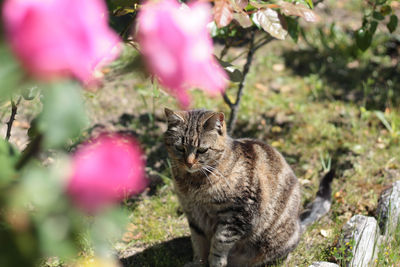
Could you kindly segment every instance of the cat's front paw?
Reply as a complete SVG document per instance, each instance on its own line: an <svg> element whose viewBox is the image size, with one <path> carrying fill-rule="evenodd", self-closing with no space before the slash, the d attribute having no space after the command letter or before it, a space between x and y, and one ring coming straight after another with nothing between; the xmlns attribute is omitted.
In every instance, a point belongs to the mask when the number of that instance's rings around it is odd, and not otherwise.
<svg viewBox="0 0 400 267"><path fill-rule="evenodd" d="M202 267L206 266L206 264L201 262L202 261L191 261L193 262L189 262L184 265L184 267Z"/></svg>
<svg viewBox="0 0 400 267"><path fill-rule="evenodd" d="M210 257L209 259L210 265L209 263L210 267L226 267L227 265L227 259L224 257Z"/></svg>

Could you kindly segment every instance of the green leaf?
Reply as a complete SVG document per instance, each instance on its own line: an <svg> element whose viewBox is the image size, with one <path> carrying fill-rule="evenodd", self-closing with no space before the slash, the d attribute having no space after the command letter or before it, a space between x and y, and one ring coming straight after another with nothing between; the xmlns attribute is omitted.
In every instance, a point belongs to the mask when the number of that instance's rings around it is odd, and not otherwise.
<svg viewBox="0 0 400 267"><path fill-rule="evenodd" d="M18 84L21 80L22 76L22 73L18 63L12 55L11 51L4 45L0 45L0 63L1 61L0 68L0 103L4 102L9 100L13 92L17 90Z"/></svg>
<svg viewBox="0 0 400 267"><path fill-rule="evenodd" d="M390 19L387 25L387 27L390 33L392 33L396 30L398 23L398 17L394 14L392 15L391 15Z"/></svg>
<svg viewBox="0 0 400 267"><path fill-rule="evenodd" d="M375 111L374 113L386 128L389 132L393 132L393 128L392 128L390 123L389 123L385 117L384 113L380 111Z"/></svg>
<svg viewBox="0 0 400 267"><path fill-rule="evenodd" d="M19 154L18 150L14 147L8 142L2 139L0 139L0 186L6 185L7 184L11 181L12 181L16 174L16 172L14 168L15 164L17 161Z"/></svg>
<svg viewBox="0 0 400 267"><path fill-rule="evenodd" d="M313 1L311 0L305 0L305 1L312 10L314 8L313 3Z"/></svg>
<svg viewBox="0 0 400 267"><path fill-rule="evenodd" d="M383 5L385 6L382 6L380 11L382 15L386 16L390 14L392 11L392 10L391 6L387 5Z"/></svg>
<svg viewBox="0 0 400 267"><path fill-rule="evenodd" d="M64 82L62 83L53 84L43 90L44 95L43 110L39 117L38 124L39 131L43 133L45 137L44 142L46 148L53 148L62 147L68 139L77 137L81 133L82 128L86 126L88 122L84 108L80 90L82 89L75 83L69 82Z"/></svg>
<svg viewBox="0 0 400 267"><path fill-rule="evenodd" d="M311 0L298 0L292 1L282 0L288 2L293 2L295 4L299 4L297 3L303 4L307 6L312 9L313 9L314 5L313 6L313 1ZM283 2L281 1L277 3L279 3L279 4Z"/></svg>
<svg viewBox="0 0 400 267"><path fill-rule="evenodd" d="M36 227L42 255L57 256L62 258L73 257L77 252L75 242L75 237L72 236L74 217L70 211L67 199L64 194L65 192L65 182L70 169L69 161L63 157L58 157L57 164L50 165L44 168L38 164L30 164L25 167L20 180L21 182L18 187L16 192L13 196L12 202L15 208L24 208L28 204L35 209L32 215L33 220Z"/></svg>
<svg viewBox="0 0 400 267"><path fill-rule="evenodd" d="M384 20L384 16L379 12L375 11L373 13L373 18L377 20Z"/></svg>
<svg viewBox="0 0 400 267"><path fill-rule="evenodd" d="M280 20L277 12L272 9L268 8L266 9L262 9L253 14L252 18L254 23L258 25L272 36L278 39L283 40L284 40L286 36L288 33L283 27Z"/></svg>
<svg viewBox="0 0 400 267"><path fill-rule="evenodd" d="M376 21L372 21L370 25L370 31L373 35L375 33L378 25L378 22Z"/></svg>
<svg viewBox="0 0 400 267"><path fill-rule="evenodd" d="M134 7L136 3L137 4L140 2L137 0L106 0L106 2L107 6L110 11L113 11L118 8L125 7Z"/></svg>
<svg viewBox="0 0 400 267"><path fill-rule="evenodd" d="M228 62L223 61L218 59L218 60L220 64L225 70L227 73L229 77L230 81L235 82L241 82L243 78L243 74L242 73L237 67L233 65Z"/></svg>
<svg viewBox="0 0 400 267"><path fill-rule="evenodd" d="M110 239L115 241L119 239L123 233L123 226L128 224L129 220L128 213L121 209L112 209L99 215L94 218L90 226L90 230L89 234L93 244L93 248L96 254L104 256L103 253L108 253L112 249L111 247Z"/></svg>
<svg viewBox="0 0 400 267"><path fill-rule="evenodd" d="M381 5L387 2L387 0L377 0L374 2L378 5Z"/></svg>
<svg viewBox="0 0 400 267"><path fill-rule="evenodd" d="M370 46L372 42L372 38L373 34L370 31L363 28L360 29L355 33L356 43L359 49L360 49L363 51L367 50Z"/></svg>
<svg viewBox="0 0 400 267"><path fill-rule="evenodd" d="M39 90L38 86L31 86L31 87L23 89L21 92L21 94L25 100L30 101L28 100L33 100L36 96L37 95Z"/></svg>
<svg viewBox="0 0 400 267"><path fill-rule="evenodd" d="M298 39L300 31L300 27L298 22L299 21L293 18L287 17L286 18L286 19L288 30L289 35L294 41L296 44L298 41Z"/></svg>

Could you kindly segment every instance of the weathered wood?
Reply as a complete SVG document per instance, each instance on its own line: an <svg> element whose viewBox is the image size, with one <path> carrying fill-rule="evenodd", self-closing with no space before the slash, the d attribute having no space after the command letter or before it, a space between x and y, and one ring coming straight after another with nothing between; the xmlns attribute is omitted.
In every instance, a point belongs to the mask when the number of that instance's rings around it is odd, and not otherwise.
<svg viewBox="0 0 400 267"><path fill-rule="evenodd" d="M379 227L375 218L361 215L355 215L345 224L342 230L342 235L338 246L346 248L345 257L349 260L346 262L346 266L355 267L371 266L377 255L377 251L379 247Z"/></svg>
<svg viewBox="0 0 400 267"><path fill-rule="evenodd" d="M376 213L376 217L378 221L381 232L382 235L389 236L393 234L399 222L400 214L400 181L396 181L391 187L387 189L382 192L379 199Z"/></svg>
<svg viewBox="0 0 400 267"><path fill-rule="evenodd" d="M323 262L319 261L321 262L314 262L310 265L308 266L311 267L338 267L340 266L334 263L328 262Z"/></svg>

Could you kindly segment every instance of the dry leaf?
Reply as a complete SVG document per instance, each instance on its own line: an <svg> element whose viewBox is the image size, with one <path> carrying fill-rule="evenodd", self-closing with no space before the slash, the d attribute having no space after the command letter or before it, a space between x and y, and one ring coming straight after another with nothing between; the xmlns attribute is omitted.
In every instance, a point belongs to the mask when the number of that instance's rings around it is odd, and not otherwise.
<svg viewBox="0 0 400 267"><path fill-rule="evenodd" d="M279 3L281 10L284 14L290 16L288 15L298 16L304 18L306 21L311 22L317 22L319 19L318 15L312 10L306 6L302 4L294 4L287 2L283 2L283 1Z"/></svg>
<svg viewBox="0 0 400 267"><path fill-rule="evenodd" d="M279 18L278 12L275 11L269 8L265 9L263 9L256 12L253 17L253 21L257 24L259 25L267 32L272 36L278 39L283 40L284 40L288 32L284 29Z"/></svg>
<svg viewBox="0 0 400 267"><path fill-rule="evenodd" d="M213 13L214 11L214 19L216 24L219 28L227 26L232 20L233 18L233 12L232 7L229 1L227 0L216 0L214 4Z"/></svg>
<svg viewBox="0 0 400 267"><path fill-rule="evenodd" d="M247 28L252 26L253 24L248 14L244 13L234 13L233 15L233 19L237 21L241 27L242 26L243 28Z"/></svg>
<svg viewBox="0 0 400 267"><path fill-rule="evenodd" d="M324 237L328 237L330 235L330 231L328 230L321 229L320 232L320 234Z"/></svg>
<svg viewBox="0 0 400 267"><path fill-rule="evenodd" d="M236 0L234 1L237 6L242 10L246 8L248 4L248 0Z"/></svg>

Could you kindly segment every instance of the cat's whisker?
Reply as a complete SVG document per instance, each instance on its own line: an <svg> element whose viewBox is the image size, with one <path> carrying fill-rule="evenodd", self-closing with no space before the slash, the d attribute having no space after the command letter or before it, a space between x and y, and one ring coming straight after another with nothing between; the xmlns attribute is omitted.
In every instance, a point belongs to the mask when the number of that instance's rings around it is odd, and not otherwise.
<svg viewBox="0 0 400 267"><path fill-rule="evenodd" d="M207 178L210 184L212 184L210 179L206 172L203 170L207 170L202 168L204 167L200 168L200 170L204 175L205 173L205 175Z"/></svg>
<svg viewBox="0 0 400 267"><path fill-rule="evenodd" d="M205 166L213 172L216 171L218 175L222 177L226 180L226 177L216 168L209 165L207 165Z"/></svg>
<svg viewBox="0 0 400 267"><path fill-rule="evenodd" d="M217 169L216 168L209 165L204 165L206 166L202 167L210 173L214 175L218 175L218 176L222 177L226 184L230 189L232 189L230 184L228 182L226 177ZM213 172L215 171L216 173Z"/></svg>

